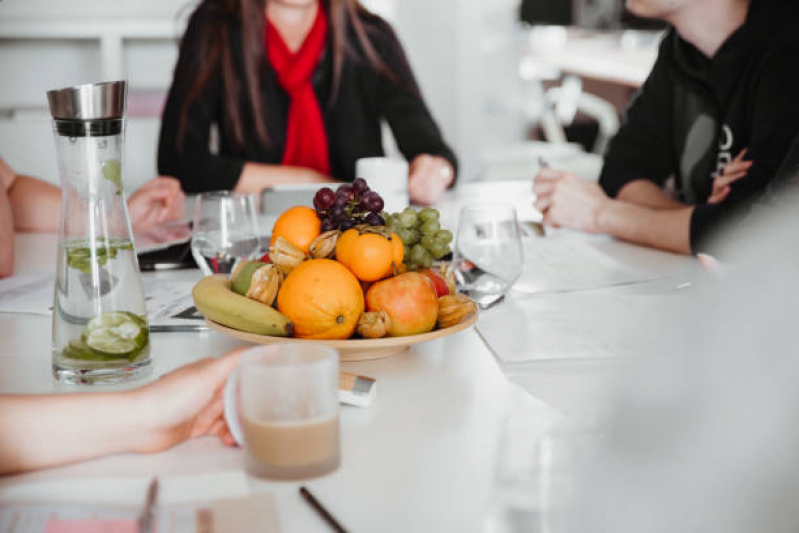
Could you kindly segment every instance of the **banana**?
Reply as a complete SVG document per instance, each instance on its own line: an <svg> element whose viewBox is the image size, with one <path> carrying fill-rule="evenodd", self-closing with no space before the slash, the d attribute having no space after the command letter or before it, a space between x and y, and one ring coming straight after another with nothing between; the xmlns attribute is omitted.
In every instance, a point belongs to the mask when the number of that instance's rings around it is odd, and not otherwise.
<svg viewBox="0 0 799 533"><path fill-rule="evenodd" d="M208 319L228 327L245 332L265 335L286 337L293 335L293 325L290 319L272 307L232 292L230 280L225 276L217 275L205 277L196 284L192 291L192 295L197 309Z"/></svg>

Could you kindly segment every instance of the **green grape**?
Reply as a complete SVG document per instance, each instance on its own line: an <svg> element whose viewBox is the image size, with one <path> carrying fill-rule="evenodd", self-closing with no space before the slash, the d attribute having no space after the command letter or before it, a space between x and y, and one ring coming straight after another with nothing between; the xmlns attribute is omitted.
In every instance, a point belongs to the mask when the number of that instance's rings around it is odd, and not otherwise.
<svg viewBox="0 0 799 533"><path fill-rule="evenodd" d="M393 230L399 236L406 248L410 248L413 244L411 241L413 236L410 229L399 227Z"/></svg>
<svg viewBox="0 0 799 533"><path fill-rule="evenodd" d="M410 262L408 262L405 263L409 271L417 271L419 268L417 263L408 261Z"/></svg>
<svg viewBox="0 0 799 533"><path fill-rule="evenodd" d="M439 240L443 242L448 244L453 241L453 235L451 231L443 229L436 232L435 237Z"/></svg>
<svg viewBox="0 0 799 533"><path fill-rule="evenodd" d="M396 229L397 227L397 223L395 218L391 215L385 215L383 217L385 221L385 227L392 231Z"/></svg>
<svg viewBox="0 0 799 533"><path fill-rule="evenodd" d="M424 260L418 265L423 269L427 269L431 268L434 262L433 256L428 253Z"/></svg>
<svg viewBox="0 0 799 533"><path fill-rule="evenodd" d="M437 220L428 220L422 224L421 229L422 233L426 235L433 235L441 229L440 224Z"/></svg>
<svg viewBox="0 0 799 533"><path fill-rule="evenodd" d="M427 250L431 250L438 242L434 235L424 235L420 241L423 247L427 249Z"/></svg>
<svg viewBox="0 0 799 533"><path fill-rule="evenodd" d="M419 264L422 263L425 258L429 254L425 248L421 244L417 244L412 246L410 251L409 258L410 262Z"/></svg>
<svg viewBox="0 0 799 533"><path fill-rule="evenodd" d="M450 251L449 245L441 242L440 241L436 241L435 245L427 248L430 253L434 259L438 260L447 255Z"/></svg>
<svg viewBox="0 0 799 533"><path fill-rule="evenodd" d="M438 211L432 208L423 208L419 213L419 217L425 222L433 220L438 221L440 217L440 215Z"/></svg>
<svg viewBox="0 0 799 533"><path fill-rule="evenodd" d="M407 244L412 245L419 243L421 236L418 230L416 229L409 229L408 232L409 242L408 240Z"/></svg>
<svg viewBox="0 0 799 533"><path fill-rule="evenodd" d="M399 214L397 217L398 226L404 228L409 228L407 229L415 228L418 222L418 218L415 212L409 212L406 210Z"/></svg>

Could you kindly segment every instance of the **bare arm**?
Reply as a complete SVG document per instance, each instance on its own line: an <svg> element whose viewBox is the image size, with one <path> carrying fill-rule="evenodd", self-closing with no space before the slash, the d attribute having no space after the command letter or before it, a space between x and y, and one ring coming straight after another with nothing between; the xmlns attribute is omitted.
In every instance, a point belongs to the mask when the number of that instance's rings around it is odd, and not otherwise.
<svg viewBox="0 0 799 533"><path fill-rule="evenodd" d="M687 206L666 194L660 186L651 181L642 179L633 181L628 183L622 187L618 194L617 199L622 201L641 206L649 207L655 209L682 209Z"/></svg>
<svg viewBox="0 0 799 533"><path fill-rule="evenodd" d="M0 182L0 278L9 276L13 273L14 255L14 228L13 215L10 202L4 185Z"/></svg>
<svg viewBox="0 0 799 533"><path fill-rule="evenodd" d="M597 232L606 233L623 240L651 247L682 254L690 254L690 228L691 218L694 208L684 206L680 208L660 209L638 205L618 200L609 200L600 211L596 223Z"/></svg>
<svg viewBox="0 0 799 533"><path fill-rule="evenodd" d="M28 232L57 232L60 222L61 200L61 192L59 188L44 181L27 176L17 175L9 191L9 197L13 207L14 221L14 227L17 231Z"/></svg>
<svg viewBox="0 0 799 533"><path fill-rule="evenodd" d="M247 162L244 166L239 179L234 189L235 192L246 193L258 193L264 189L279 184L322 183L332 183L333 179L310 169L298 167L293 167Z"/></svg>
<svg viewBox="0 0 799 533"><path fill-rule="evenodd" d="M545 223L557 227L561 226L593 233L605 233L630 242L674 252L686 254L690 253L690 230L693 207L684 207L677 209L658 209L609 198L598 184L584 180L575 174L542 168L533 185L537 196L535 207L543 213Z"/></svg>
<svg viewBox="0 0 799 533"><path fill-rule="evenodd" d="M115 453L144 453L164 450L185 440L206 435L219 436L226 445L233 445L234 441L224 420L223 409L223 390L228 377L238 363L240 349L218 359L206 359L182 368L140 389L125 392L32 396L0 396L0 475L61 465Z"/></svg>

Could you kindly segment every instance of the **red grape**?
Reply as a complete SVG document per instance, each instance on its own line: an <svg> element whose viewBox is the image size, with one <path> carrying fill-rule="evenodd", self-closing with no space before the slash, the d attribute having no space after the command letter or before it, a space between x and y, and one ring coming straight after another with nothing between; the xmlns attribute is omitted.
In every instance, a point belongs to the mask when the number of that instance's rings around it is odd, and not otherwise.
<svg viewBox="0 0 799 533"><path fill-rule="evenodd" d="M336 229L338 225L332 218L325 218L322 222L321 227L321 231L324 232L330 231Z"/></svg>
<svg viewBox="0 0 799 533"><path fill-rule="evenodd" d="M330 216L335 220L343 220L346 216L346 211L343 205L336 203L330 211Z"/></svg>
<svg viewBox="0 0 799 533"><path fill-rule="evenodd" d="M334 203L336 199L336 194L329 188L325 187L317 191L317 192L314 198L314 206L317 210L321 209L323 210L330 209Z"/></svg>
<svg viewBox="0 0 799 533"><path fill-rule="evenodd" d="M378 193L372 191L364 193L361 203L367 210L373 213L378 213L383 210L384 206L384 202Z"/></svg>
<svg viewBox="0 0 799 533"><path fill-rule="evenodd" d="M385 221L382 216L378 215L379 214L372 212L365 218L365 222L371 226L381 226L385 225Z"/></svg>
<svg viewBox="0 0 799 533"><path fill-rule="evenodd" d="M352 182L352 186L355 192L361 194L366 192L370 190L366 181L362 178L357 178Z"/></svg>

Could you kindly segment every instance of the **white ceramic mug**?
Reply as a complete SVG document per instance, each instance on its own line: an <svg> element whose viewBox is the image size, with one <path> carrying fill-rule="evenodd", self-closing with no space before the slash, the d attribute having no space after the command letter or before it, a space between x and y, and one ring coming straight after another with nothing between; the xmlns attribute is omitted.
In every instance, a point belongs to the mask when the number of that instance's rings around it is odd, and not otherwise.
<svg viewBox="0 0 799 533"><path fill-rule="evenodd" d="M377 192L383 198L385 206L384 210L388 212L399 212L409 205L408 179L409 175L409 165L404 159L381 157L359 159L356 163L356 177L365 179L371 189Z"/></svg>

